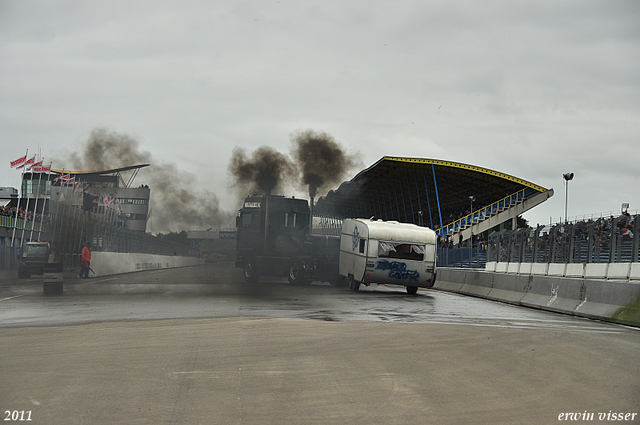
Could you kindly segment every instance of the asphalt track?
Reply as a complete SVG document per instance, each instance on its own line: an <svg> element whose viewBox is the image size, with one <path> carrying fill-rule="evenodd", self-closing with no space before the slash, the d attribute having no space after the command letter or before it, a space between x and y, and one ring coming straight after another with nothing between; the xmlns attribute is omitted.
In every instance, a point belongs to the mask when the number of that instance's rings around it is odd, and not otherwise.
<svg viewBox="0 0 640 425"><path fill-rule="evenodd" d="M558 415L580 414L583 422L609 422L621 412L624 423L640 423L640 330L430 290L420 290L416 296L407 295L403 288L371 287L357 293L323 284L292 286L280 279L263 279L255 285L243 284L240 272L227 262L196 267L154 271L85 280L67 279L62 296L44 296L40 279L0 279L0 412L4 421L29 417L33 424L459 424L541 424L561 422Z"/></svg>

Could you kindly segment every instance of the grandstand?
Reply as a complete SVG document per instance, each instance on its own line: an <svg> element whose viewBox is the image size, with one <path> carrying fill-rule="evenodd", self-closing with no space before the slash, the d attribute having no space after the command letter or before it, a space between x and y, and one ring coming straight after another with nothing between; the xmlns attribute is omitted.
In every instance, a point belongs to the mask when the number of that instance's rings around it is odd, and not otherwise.
<svg viewBox="0 0 640 425"><path fill-rule="evenodd" d="M314 208L315 225L327 233L334 233L342 219L350 217L372 217L416 224L433 228L441 238L453 238L453 244L468 240L474 235L485 232L510 221L514 223L518 216L550 198L555 192L520 178L478 166L434 159L391 157L386 156L319 200Z"/></svg>

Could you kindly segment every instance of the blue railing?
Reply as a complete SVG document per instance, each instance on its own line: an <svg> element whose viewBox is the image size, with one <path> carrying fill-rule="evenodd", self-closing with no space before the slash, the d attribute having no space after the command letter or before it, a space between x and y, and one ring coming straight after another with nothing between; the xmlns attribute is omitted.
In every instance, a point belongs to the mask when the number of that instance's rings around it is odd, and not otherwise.
<svg viewBox="0 0 640 425"><path fill-rule="evenodd" d="M456 233L474 224L476 224L486 219L523 201L528 197L537 192L536 189L526 188L486 206L479 209L451 223L436 231L439 236Z"/></svg>

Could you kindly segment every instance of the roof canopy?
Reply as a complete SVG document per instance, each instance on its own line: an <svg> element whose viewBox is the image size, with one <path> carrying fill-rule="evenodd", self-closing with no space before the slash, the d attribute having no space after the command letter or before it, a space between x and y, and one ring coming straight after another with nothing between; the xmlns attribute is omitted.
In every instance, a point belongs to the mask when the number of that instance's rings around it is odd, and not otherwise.
<svg viewBox="0 0 640 425"><path fill-rule="evenodd" d="M135 165L118 168L112 169L103 170L95 171L79 171L63 170L53 169L50 171L60 174L64 173L74 175L101 175L110 174L108 175L119 173L124 171L135 170L149 166L151 164L138 164L140 165Z"/></svg>
<svg viewBox="0 0 640 425"><path fill-rule="evenodd" d="M314 215L340 218L355 217L378 217L388 220L395 220L403 222L420 223L420 214L422 213L425 225L430 225L428 211L434 224L439 221L439 210L442 214L442 222L447 223L450 216L470 209L470 196L475 196L474 209L494 202L519 191L525 190L529 193L538 193L547 191L547 189L522 179L485 168L456 162L431 159L391 157L385 156L370 167L357 174L352 180L345 182L335 191L331 191L324 197L319 199L314 211Z"/></svg>

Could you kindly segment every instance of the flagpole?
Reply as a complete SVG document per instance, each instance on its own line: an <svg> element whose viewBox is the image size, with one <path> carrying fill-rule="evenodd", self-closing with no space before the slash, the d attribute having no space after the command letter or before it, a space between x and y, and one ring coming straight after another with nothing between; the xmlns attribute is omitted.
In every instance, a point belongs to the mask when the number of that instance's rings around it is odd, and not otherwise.
<svg viewBox="0 0 640 425"><path fill-rule="evenodd" d="M34 171L36 164L39 164L40 169L38 182L38 186L36 194L36 202L34 208L34 213L32 217L32 221L31 232L29 238L30 243L33 236L35 224L35 220L37 216L37 210L41 184L42 166L44 158L45 157L41 157L40 161L36 162L32 168ZM33 181L33 171L32 172L32 183Z"/></svg>
<svg viewBox="0 0 640 425"><path fill-rule="evenodd" d="M28 223L28 210L30 202L30 197L27 197L27 201L25 211L25 215L22 228L21 239L21 247L25 246L24 245L24 236L26 228L26 224ZM35 163L35 158L36 156L34 154L33 162L31 163ZM22 183L24 187L24 171L23 173L23 181ZM27 160L28 163L31 160ZM26 162L25 164L25 169L26 167Z"/></svg>
<svg viewBox="0 0 640 425"><path fill-rule="evenodd" d="M16 231L18 214L19 210L20 199L20 195L22 191L25 164L24 166L23 164L22 168L21 185L19 195L17 200L16 209L16 214L14 220L14 225L13 229L11 246L14 248L15 235ZM28 155L28 149L27 149L25 154L24 161L28 160L26 159Z"/></svg>
<svg viewBox="0 0 640 425"><path fill-rule="evenodd" d="M52 228L51 231L51 241L50 241L52 248L55 234L55 228L58 223L59 225L59 219L58 214L59 210L60 198L59 195L56 201L55 223ZM52 194L53 192L53 184L55 184L55 182L60 180L61 175L59 174L57 178L52 182ZM62 175L63 176L64 174L64 168L63 166Z"/></svg>
<svg viewBox="0 0 640 425"><path fill-rule="evenodd" d="M50 161L49 171L47 171L47 179L45 183L45 190L43 203L41 213L41 217L39 229L38 234L38 240L40 240L44 219L44 212L46 204L47 188L49 180L51 166L52 164Z"/></svg>

